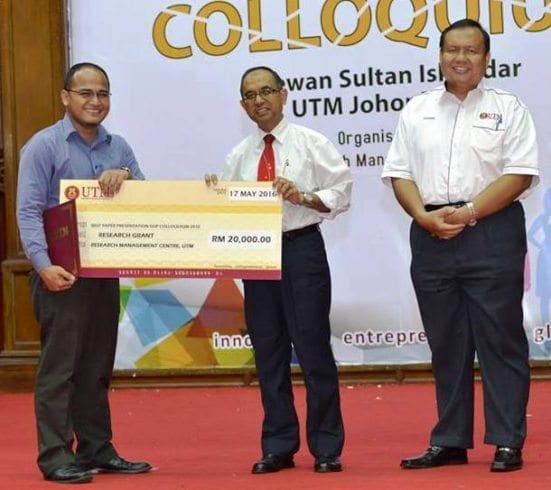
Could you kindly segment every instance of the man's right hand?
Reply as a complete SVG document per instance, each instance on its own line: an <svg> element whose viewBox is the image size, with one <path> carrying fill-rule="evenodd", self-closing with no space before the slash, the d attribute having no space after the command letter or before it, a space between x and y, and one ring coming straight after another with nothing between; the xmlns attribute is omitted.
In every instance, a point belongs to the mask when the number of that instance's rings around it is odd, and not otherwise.
<svg viewBox="0 0 551 490"><path fill-rule="evenodd" d="M217 184L218 180L218 179L216 174L205 174L205 182L207 186L211 186L211 185L215 186Z"/></svg>
<svg viewBox="0 0 551 490"><path fill-rule="evenodd" d="M446 218L458 211L456 207L449 206L444 207L430 212L425 211L420 215L416 217L416 222L433 236L442 239L451 239L458 235L465 228L465 224L452 224L446 223Z"/></svg>
<svg viewBox="0 0 551 490"><path fill-rule="evenodd" d="M60 266L53 265L43 268L39 273L39 274L45 286L49 291L56 292L64 291L72 287L77 278Z"/></svg>

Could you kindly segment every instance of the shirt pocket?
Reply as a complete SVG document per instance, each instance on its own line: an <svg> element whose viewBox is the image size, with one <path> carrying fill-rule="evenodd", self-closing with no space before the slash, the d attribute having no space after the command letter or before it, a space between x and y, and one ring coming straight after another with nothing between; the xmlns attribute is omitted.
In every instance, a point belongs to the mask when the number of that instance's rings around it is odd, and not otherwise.
<svg viewBox="0 0 551 490"><path fill-rule="evenodd" d="M471 127L470 142L472 150L478 159L484 162L499 162L501 158L504 133L503 129L498 127L498 122L490 120L483 122L478 122Z"/></svg>
<svg viewBox="0 0 551 490"><path fill-rule="evenodd" d="M312 167L309 155L292 153L287 155L282 155L280 163L278 165L278 175L294 183L300 190L309 191L314 189L309 188L313 181Z"/></svg>
<svg viewBox="0 0 551 490"><path fill-rule="evenodd" d="M476 158L480 161L486 163L499 163L501 160L503 144L504 131L498 127L497 121L486 121L482 123L478 122L472 126L470 141L472 150Z"/></svg>

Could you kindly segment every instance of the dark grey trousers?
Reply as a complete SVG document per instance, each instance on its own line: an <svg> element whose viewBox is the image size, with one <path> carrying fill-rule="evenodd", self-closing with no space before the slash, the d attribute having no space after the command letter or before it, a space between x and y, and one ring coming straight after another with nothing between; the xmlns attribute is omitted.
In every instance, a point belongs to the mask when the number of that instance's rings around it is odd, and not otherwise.
<svg viewBox="0 0 551 490"><path fill-rule="evenodd" d="M337 456L341 454L344 441L344 429L340 406L338 375L330 343L330 331L329 316L331 297L331 286L329 270L322 236L318 231L290 240L283 238L282 281L244 281L246 322L254 349L264 411L262 430L262 454L294 454L299 448L299 427L291 385L290 364L293 344L304 375L307 397L307 414L306 431L309 449L314 456Z"/></svg>
<svg viewBox="0 0 551 490"><path fill-rule="evenodd" d="M35 314L41 329L41 353L35 387L35 410L39 445L38 466L46 476L61 465L75 461L85 463L107 461L117 454L111 443L112 437L108 393L113 368L117 337L119 310L119 281L115 279L78 279L74 286L67 291L53 293L44 288L38 276L34 271L31 276L32 301ZM73 449L75 435L78 445Z"/></svg>
<svg viewBox="0 0 551 490"><path fill-rule="evenodd" d="M484 410L486 426L484 442L495 445L522 448L526 435L526 409L529 393L530 374L528 358L528 345L523 323L522 301L526 243L524 212L520 203L516 202L510 206L470 227L452 240L439 240L412 223L410 238L412 253L411 273L424 327L432 353L432 367L436 382L438 420L431 434L431 445L467 448L473 447L474 377L473 363L477 354L480 365L484 397Z"/></svg>

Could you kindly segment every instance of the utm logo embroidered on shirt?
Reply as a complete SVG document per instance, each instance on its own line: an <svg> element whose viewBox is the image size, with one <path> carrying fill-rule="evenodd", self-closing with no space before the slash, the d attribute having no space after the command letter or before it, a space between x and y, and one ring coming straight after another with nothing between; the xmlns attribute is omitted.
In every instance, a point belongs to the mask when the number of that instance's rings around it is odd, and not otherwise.
<svg viewBox="0 0 551 490"><path fill-rule="evenodd" d="M485 121L485 126L489 124L494 130L498 131L500 126L503 122L503 118L501 113L482 112L479 114L479 118L483 121ZM495 127L493 127L493 122L491 121L495 121Z"/></svg>
<svg viewBox="0 0 551 490"><path fill-rule="evenodd" d="M502 119L502 114L496 113L481 112L479 116L481 120L482 119L491 119L499 121L503 120Z"/></svg>

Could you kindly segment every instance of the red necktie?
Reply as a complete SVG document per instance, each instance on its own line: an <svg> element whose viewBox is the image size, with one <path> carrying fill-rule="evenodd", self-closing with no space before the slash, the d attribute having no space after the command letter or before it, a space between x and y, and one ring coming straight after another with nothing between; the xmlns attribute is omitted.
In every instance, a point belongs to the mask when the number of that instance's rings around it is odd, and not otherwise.
<svg viewBox="0 0 551 490"><path fill-rule="evenodd" d="M264 136L265 146L260 158L258 166L257 181L271 181L275 179L275 161L273 149L272 144L275 138L272 134L268 134Z"/></svg>

